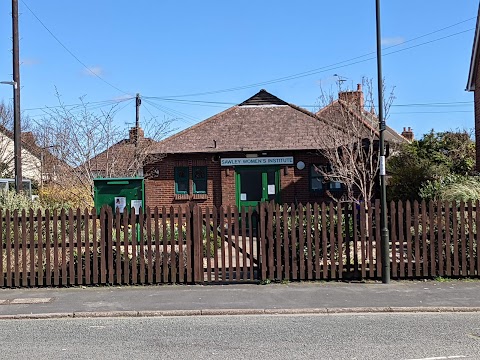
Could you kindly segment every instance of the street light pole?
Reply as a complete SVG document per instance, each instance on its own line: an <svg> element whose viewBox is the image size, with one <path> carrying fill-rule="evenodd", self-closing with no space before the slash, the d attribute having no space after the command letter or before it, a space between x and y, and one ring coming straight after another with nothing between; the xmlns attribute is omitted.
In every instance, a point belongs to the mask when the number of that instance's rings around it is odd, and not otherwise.
<svg viewBox="0 0 480 360"><path fill-rule="evenodd" d="M22 191L22 173L21 150L21 135L20 112L20 77L19 54L19 41L18 18L18 0L12 0L12 27L13 49L13 76L14 90L13 94L14 108L14 152L15 174L15 184L16 192L19 193Z"/></svg>
<svg viewBox="0 0 480 360"><path fill-rule="evenodd" d="M378 115L380 127L380 170L380 184L381 190L380 194L381 200L381 243L382 279L382 283L388 284L390 281L390 261L389 250L390 248L389 233L387 225L387 212L386 189L385 149L385 143L384 134L386 127L386 123L384 117L384 110L382 64L381 59L382 55L381 50L381 35L380 12L380 0L376 0L376 32L377 54L377 66L378 88Z"/></svg>

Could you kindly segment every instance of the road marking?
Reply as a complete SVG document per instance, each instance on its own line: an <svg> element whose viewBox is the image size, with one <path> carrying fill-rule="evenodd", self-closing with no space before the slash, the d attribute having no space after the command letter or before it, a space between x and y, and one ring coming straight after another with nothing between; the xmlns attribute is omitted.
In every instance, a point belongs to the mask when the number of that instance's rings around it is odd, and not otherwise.
<svg viewBox="0 0 480 360"><path fill-rule="evenodd" d="M3 304L4 304L8 301L6 300L0 300L0 305Z"/></svg>
<svg viewBox="0 0 480 360"><path fill-rule="evenodd" d="M466 356L462 355L455 355L457 356L453 356L435 357L422 358L412 359L406 359L409 360L436 360L449 359L453 359L466 358Z"/></svg>
<svg viewBox="0 0 480 360"><path fill-rule="evenodd" d="M34 304L47 303L51 301L53 299L51 298L18 298L10 301L10 304Z"/></svg>

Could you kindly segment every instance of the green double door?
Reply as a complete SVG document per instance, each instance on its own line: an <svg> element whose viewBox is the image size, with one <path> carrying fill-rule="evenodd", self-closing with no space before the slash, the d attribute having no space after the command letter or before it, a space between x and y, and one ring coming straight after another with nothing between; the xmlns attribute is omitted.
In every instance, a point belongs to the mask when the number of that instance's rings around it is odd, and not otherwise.
<svg viewBox="0 0 480 360"><path fill-rule="evenodd" d="M256 206L261 202L273 201L279 202L280 178L279 167L263 167L255 166L253 167L236 167L235 171L236 181L236 203L240 210L243 206L247 207Z"/></svg>

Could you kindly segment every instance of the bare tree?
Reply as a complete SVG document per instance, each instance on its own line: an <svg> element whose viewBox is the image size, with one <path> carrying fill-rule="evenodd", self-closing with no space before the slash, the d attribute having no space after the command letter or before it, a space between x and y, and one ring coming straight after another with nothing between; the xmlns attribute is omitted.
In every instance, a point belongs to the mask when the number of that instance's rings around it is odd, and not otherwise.
<svg viewBox="0 0 480 360"><path fill-rule="evenodd" d="M167 134L170 123L167 119L160 121L156 118L149 119L145 124L150 131L147 138L143 136L143 129L130 128L130 133L120 127L114 117L121 108L117 104L112 106L107 110L94 111L91 105L80 98L81 105L74 107L66 106L61 100L57 92L59 107L44 109L45 115L42 121L37 123L35 133L41 147L49 154L52 161L57 161L57 166L52 166L48 163L43 164L45 173L49 175L48 179L52 185L59 187L64 191L68 191L71 195L83 201L84 205L91 205L93 195L91 191L94 177L128 177L137 175L142 167L150 147Z"/></svg>
<svg viewBox="0 0 480 360"><path fill-rule="evenodd" d="M335 201L350 202L364 201L369 202L375 195L375 186L379 168L379 127L378 120L375 114L372 80L362 79L362 84L358 86L357 91L344 91L339 84L339 96L337 100L332 94L327 94L322 91L319 100L324 107L316 114L335 128L336 132L330 136L319 136L318 141L319 153L325 158L327 165L316 167L316 171L322 176L325 182L341 184L343 192L336 192L327 190L327 194ZM394 97L393 90L385 103L385 114L387 114ZM369 110L365 109L365 104L369 104Z"/></svg>

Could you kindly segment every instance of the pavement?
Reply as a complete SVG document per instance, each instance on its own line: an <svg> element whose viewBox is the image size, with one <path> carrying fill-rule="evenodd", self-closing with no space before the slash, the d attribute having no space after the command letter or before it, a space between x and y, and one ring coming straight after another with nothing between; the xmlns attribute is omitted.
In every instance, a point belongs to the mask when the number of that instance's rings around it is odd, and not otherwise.
<svg viewBox="0 0 480 360"><path fill-rule="evenodd" d="M389 285L376 282L360 283L324 282L313 282L259 285L255 284L229 285L175 285L80 287L64 288L0 289L0 319L76 318L97 317L185 316L218 315L272 314L310 314L410 312L480 312L480 281L467 281L454 280L445 282L429 281L392 281Z"/></svg>

